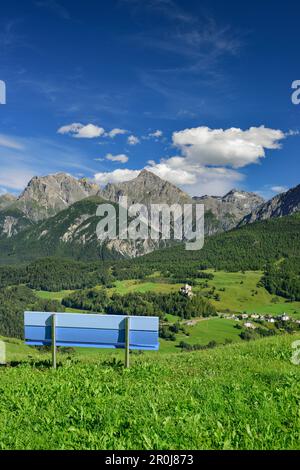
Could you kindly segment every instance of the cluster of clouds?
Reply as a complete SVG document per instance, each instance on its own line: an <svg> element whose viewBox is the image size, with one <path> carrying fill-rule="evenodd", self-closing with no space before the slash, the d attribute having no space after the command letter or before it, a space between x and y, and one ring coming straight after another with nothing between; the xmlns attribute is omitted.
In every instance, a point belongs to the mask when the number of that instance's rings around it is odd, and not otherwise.
<svg viewBox="0 0 300 470"><path fill-rule="evenodd" d="M292 135L298 135L298 132L284 131L263 126L250 128L245 130L239 128L219 129L213 129L203 126L176 131L172 135L171 148L174 154L157 160L149 160L140 167L132 169L128 168L129 157L124 153L108 153L102 158L95 158L95 160L117 165L114 170L97 172L90 167L85 154L63 144L54 143L49 141L42 141L34 146L32 140L18 139L12 136L0 134L0 148L4 149L0 154L3 172L0 176L0 188L21 189L36 172L45 174L54 170L48 166L53 153L64 156L63 160L68 170L80 171L94 175L94 180L100 185L104 185L110 182L117 183L134 179L142 169L147 169L162 178L180 187L191 195L201 195L205 194L222 195L242 183L245 177L242 169L251 164L258 164L266 158L267 152L280 149L284 140ZM117 128L107 132L103 128L90 124L73 123L62 127L57 131L61 134L69 135L77 139L88 139L105 136L112 139L127 132L127 138L134 137L130 132ZM162 130L150 131L140 138L158 139L164 140ZM269 194L280 193L287 189L279 184L267 188ZM47 158L41 169L40 154L41 147Z"/></svg>
<svg viewBox="0 0 300 470"><path fill-rule="evenodd" d="M128 130L120 128L114 128L109 131L105 131L105 129L94 124L73 123L60 127L57 131L58 134L71 136L77 139L93 139L101 137L107 137L113 139L119 135L124 135L128 134L127 141L128 145L133 146L137 145L141 142L140 138L132 134ZM153 138L158 139L163 136L163 132L161 130L157 130L149 133L145 138Z"/></svg>
<svg viewBox="0 0 300 470"><path fill-rule="evenodd" d="M284 131L267 128L263 126L257 127L252 127L247 130L243 130L239 128L219 129L211 129L205 126L196 128L188 129L173 134L173 143L181 152L184 157L190 162L196 162L201 165L215 165L230 166L234 168L241 168L253 163L257 163L260 159L265 157L266 150L272 149L272 150L281 148L281 142L285 137Z"/></svg>
<svg viewBox="0 0 300 470"><path fill-rule="evenodd" d="M128 130L120 128L115 128L106 132L104 128L90 123L85 125L81 123L73 123L60 127L57 131L58 134L70 136L77 139L93 139L101 137L107 137L113 140L116 136L130 134L127 138L127 144L130 146L136 146L141 142L140 138L130 133ZM101 162L106 160L111 162L125 164L129 161L129 157L123 153L114 155L109 153L103 158L96 158L93 160ZM163 138L163 132L159 129L154 131L150 131L147 135L142 137L144 139L153 139L157 140ZM113 171L111 176L112 180L116 178L120 178L121 182L123 174L126 179L129 175L135 175L135 172L131 173L129 171L121 170L117 172L117 177L113 177ZM103 181L106 181L106 176L103 176ZM100 179L99 175L94 179Z"/></svg>
<svg viewBox="0 0 300 470"><path fill-rule="evenodd" d="M209 194L222 195L244 180L245 176L239 169L243 168L251 164L256 164L266 157L266 151L281 149L282 141L291 133L285 133L281 130L272 129L264 126L254 127L244 130L239 128L219 129L211 129L205 126L186 129L172 134L172 147L178 150L179 155L160 159L159 163L150 159L144 168L149 170L158 176L180 187L192 195ZM116 183L130 180L136 177L140 170L119 169L109 172L98 172L95 176L95 180L101 185L111 182ZM280 192L285 188L279 187L274 188L274 192Z"/></svg>

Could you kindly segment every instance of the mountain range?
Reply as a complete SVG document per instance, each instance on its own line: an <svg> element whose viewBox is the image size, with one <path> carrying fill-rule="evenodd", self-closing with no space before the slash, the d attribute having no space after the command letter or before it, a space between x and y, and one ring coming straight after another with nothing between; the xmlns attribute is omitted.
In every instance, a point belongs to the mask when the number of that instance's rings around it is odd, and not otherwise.
<svg viewBox="0 0 300 470"><path fill-rule="evenodd" d="M207 234L211 235L217 233L229 230L237 226L244 218L247 215L262 205L266 201L258 195L254 193L233 189L223 197L213 196L208 196L194 197L193 200L205 205Z"/></svg>
<svg viewBox="0 0 300 470"><path fill-rule="evenodd" d="M275 197L261 205L255 208L247 215L243 219L240 224L241 225L254 222L268 219L276 217L281 217L295 213L300 211L300 184L284 193L276 195Z"/></svg>
<svg viewBox="0 0 300 470"><path fill-rule="evenodd" d="M85 179L78 179L63 173L33 178L19 197L7 194L0 195L0 262L7 263L29 260L37 257L55 255L86 259L126 257L133 257L148 253L162 247L168 246L168 242L161 240L114 240L98 241L96 234L96 225L100 218L95 215L98 205L108 201L114 204L117 210L120 196L127 196L129 205L136 203L145 204L148 208L152 204L176 204L203 203L205 208L205 231L207 236L230 230L236 227L261 220L288 215L300 210L300 185L266 202L257 194L234 189L223 197L211 196L191 197L176 186L160 178L147 170L143 170L136 178L130 181L117 184L109 184L103 189Z"/></svg>

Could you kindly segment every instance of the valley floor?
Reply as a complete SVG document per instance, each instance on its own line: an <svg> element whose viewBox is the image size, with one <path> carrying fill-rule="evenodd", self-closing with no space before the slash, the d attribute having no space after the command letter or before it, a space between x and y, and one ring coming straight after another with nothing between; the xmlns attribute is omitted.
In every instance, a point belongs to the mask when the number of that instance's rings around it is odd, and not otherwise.
<svg viewBox="0 0 300 470"><path fill-rule="evenodd" d="M300 302L290 302L281 297L273 296L259 283L263 274L262 271L230 272L206 270L215 277L211 280L197 279L193 291L198 292L207 297L220 314L227 313L251 313L265 314L277 316L285 313L296 319L300 319ZM189 336L179 332L176 336L176 341L160 340L160 352L180 352L179 343L183 341L190 345L199 344L204 345L212 341L222 344L227 341L237 342L241 341L239 330L235 328L236 321L220 318L213 318L205 319L195 318L192 322L180 321ZM115 287L106 290L111 295L115 293L122 295L130 293L141 293L148 292L163 293L178 292L182 284L172 284L168 278L160 279L161 274L157 273L144 280L133 280L115 281ZM41 291L35 291L37 296L44 299L57 300L61 302L63 298L69 295L72 291L49 292ZM179 322L179 318L171 315L167 315L170 324ZM66 312L83 312L72 308L67 308ZM219 301L213 298L218 293ZM102 285L95 288L102 289ZM211 293L214 288L214 294Z"/></svg>
<svg viewBox="0 0 300 470"><path fill-rule="evenodd" d="M212 298L210 300L219 312L224 312L229 311L233 313L255 313L276 315L284 313L300 318L300 302L292 302L288 301L282 297L272 295L262 286L259 283L263 274L262 271L231 272L207 270L206 272L213 274L214 279L207 281L208 287L202 287L205 283L203 279L195 280L197 284L192 290L208 295L213 287L221 299L217 301ZM161 280L158 272L156 276L152 276L143 281L135 280L115 281L115 287L107 290L111 293L124 294L132 292L148 292L163 293L178 292L182 284L172 284L168 278ZM50 292L37 291L36 294L42 298L51 299L55 299L60 301L72 291Z"/></svg>

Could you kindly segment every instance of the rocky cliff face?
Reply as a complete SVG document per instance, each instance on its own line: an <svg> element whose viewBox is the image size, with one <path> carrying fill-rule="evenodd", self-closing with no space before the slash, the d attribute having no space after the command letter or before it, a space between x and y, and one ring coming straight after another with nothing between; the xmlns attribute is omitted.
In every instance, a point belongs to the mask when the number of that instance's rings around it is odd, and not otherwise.
<svg viewBox="0 0 300 470"><path fill-rule="evenodd" d="M117 184L108 184L100 193L101 196L114 202L118 202L120 196L127 196L129 205L136 203L143 204L148 207L151 204L177 204L191 203L192 199L184 192L172 184L162 179L151 172L144 169L136 178L130 181Z"/></svg>
<svg viewBox="0 0 300 470"><path fill-rule="evenodd" d="M17 207L31 220L35 222L46 219L65 209L76 202L90 196L96 195L99 190L98 186L87 182L86 180L78 180L69 175L61 173L40 177L35 177L30 181L25 189L16 202Z"/></svg>
<svg viewBox="0 0 300 470"><path fill-rule="evenodd" d="M117 184L108 184L99 194L106 199L118 202L121 196L127 196L129 205L135 203L140 203L149 207L150 203L157 204L161 203L170 204L182 204L199 203L204 204L206 216L205 217L205 234L210 235L234 228L244 217L264 202L262 198L254 193L236 190L231 191L223 197L205 196L192 198L187 194L172 184L163 180L149 171L144 170L134 179L128 182Z"/></svg>
<svg viewBox="0 0 300 470"><path fill-rule="evenodd" d="M79 201L52 217L28 227L17 234L7 235L6 239L0 238L0 258L2 263L11 263L30 260L47 256L58 256L70 258L92 260L102 259L129 258L146 254L159 248L168 246L168 242L163 240L129 240L108 239L102 240L97 237L97 225L101 219L96 214L97 209L100 204L108 202L97 195ZM118 205L112 203L118 213ZM12 233L13 226L7 229Z"/></svg>
<svg viewBox="0 0 300 470"><path fill-rule="evenodd" d="M264 203L264 199L254 193L234 189L222 197L210 196L194 197L193 200L204 205L205 207L206 217L207 233L210 235L217 232L229 230L237 226L237 225L244 217Z"/></svg>
<svg viewBox="0 0 300 470"><path fill-rule="evenodd" d="M10 205L1 211L0 212L0 239L11 238L18 234L18 233L31 226L32 222L20 211L16 209Z"/></svg>
<svg viewBox="0 0 300 470"><path fill-rule="evenodd" d="M37 222L53 216L76 202L96 194L100 190L97 185L89 183L84 179L78 180L64 173L60 173L41 177L34 177L29 183L18 199L11 195L4 195L0 196L0 238L9 238L13 237L26 228Z"/></svg>
<svg viewBox="0 0 300 470"><path fill-rule="evenodd" d="M285 193L279 194L270 200L255 209L242 220L241 225L271 218L276 217L280 217L292 214L300 211L300 184L296 187L291 189Z"/></svg>
<svg viewBox="0 0 300 470"><path fill-rule="evenodd" d="M0 235L2 258L11 263L11 257L23 260L52 255L74 257L79 256L88 259L126 257L139 256L167 245L171 242L159 239L136 240L110 240L102 241L97 239L96 228L99 219L96 215L97 205L110 201L114 204L118 214L117 204L120 196L127 196L129 206L137 202L148 207L152 204L181 204L202 203L205 207L205 234L209 235L228 230L242 224L273 217L287 215L300 210L300 185L284 194L279 195L267 202L255 194L237 190L232 190L223 197L204 196L192 198L175 186L148 171L142 171L134 180L118 184L109 184L102 190L96 185L90 183L85 179L79 180L62 173L32 179L18 199L8 195L0 196ZM146 217L143 221L148 227L148 216L146 211ZM174 225L182 221L178 218ZM160 226L155 228L159 234Z"/></svg>

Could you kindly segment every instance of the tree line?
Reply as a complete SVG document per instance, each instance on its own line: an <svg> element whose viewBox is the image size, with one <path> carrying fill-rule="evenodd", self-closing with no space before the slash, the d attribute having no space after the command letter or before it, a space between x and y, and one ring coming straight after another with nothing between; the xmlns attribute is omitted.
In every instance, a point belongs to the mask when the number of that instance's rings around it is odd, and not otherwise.
<svg viewBox="0 0 300 470"><path fill-rule="evenodd" d="M206 317L216 315L216 311L210 302L199 295L195 295L190 298L180 293L159 294L151 293L131 293L124 295L115 294L110 297L106 294L105 290L88 289L75 292L62 299L62 304L66 307L109 314L141 316L158 316L163 319L166 314L172 314L184 319L201 316Z"/></svg>
<svg viewBox="0 0 300 470"><path fill-rule="evenodd" d="M16 286L12 287L8 287L0 290L0 335L6 337L11 337L23 339L24 335L24 310L33 311L44 311L48 312L63 311L65 310L60 303L55 300L39 299L35 296L31 289L25 286Z"/></svg>

